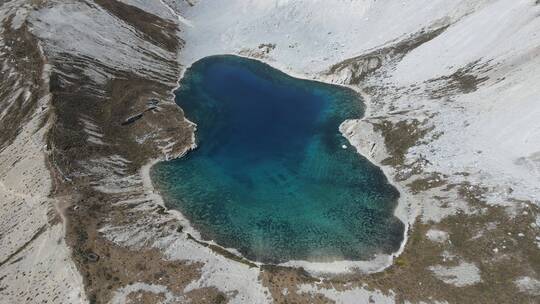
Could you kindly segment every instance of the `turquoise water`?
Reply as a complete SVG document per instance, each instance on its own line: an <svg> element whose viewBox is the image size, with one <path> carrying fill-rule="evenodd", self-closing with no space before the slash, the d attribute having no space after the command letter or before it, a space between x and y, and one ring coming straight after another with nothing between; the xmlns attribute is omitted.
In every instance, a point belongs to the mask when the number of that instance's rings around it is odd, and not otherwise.
<svg viewBox="0 0 540 304"><path fill-rule="evenodd" d="M187 71L176 93L176 103L184 109L187 117L198 125L197 136L198 148L180 159L160 163L153 168L152 177L170 207L181 211L206 240L213 240L222 246L236 249L249 259L267 263L277 263L293 260L325 261L369 259L374 253L390 253L397 250L403 238L404 226L393 214L399 194L388 182L381 170L356 152L339 132L339 125L346 119L362 117L363 106L357 94L353 90L321 83L293 78L260 62L233 56L213 56L198 61Z"/></svg>

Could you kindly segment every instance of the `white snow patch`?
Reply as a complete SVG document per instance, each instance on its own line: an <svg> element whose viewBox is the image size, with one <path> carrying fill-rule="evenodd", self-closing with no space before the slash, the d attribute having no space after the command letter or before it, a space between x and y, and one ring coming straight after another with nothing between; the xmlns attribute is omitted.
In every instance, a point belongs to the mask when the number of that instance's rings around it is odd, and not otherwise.
<svg viewBox="0 0 540 304"><path fill-rule="evenodd" d="M13 16L12 23L11 25L13 30L17 30L22 26L26 19L28 15L28 11L26 8L22 7L18 9L17 8L15 15Z"/></svg>
<svg viewBox="0 0 540 304"><path fill-rule="evenodd" d="M435 229L431 229L427 231L426 235L428 239L434 242L443 243L447 241L448 239L448 234L447 232Z"/></svg>
<svg viewBox="0 0 540 304"><path fill-rule="evenodd" d="M370 291L366 289L357 287L351 289L339 291L335 289L320 288L316 286L305 284L303 284L298 287L300 293L321 294L338 304L361 303L379 303L383 304L386 303L391 304L396 303L394 295L385 295L379 291Z"/></svg>
<svg viewBox="0 0 540 304"><path fill-rule="evenodd" d="M363 273L375 273L383 270L393 262L394 255L380 254L369 260L363 261L350 261L346 260L342 261L324 262L317 262L302 260L294 260L279 264L281 266L302 268L314 276L320 275L337 274L349 272L359 271Z"/></svg>
<svg viewBox="0 0 540 304"><path fill-rule="evenodd" d="M45 51L62 59L62 53L66 52L96 60L107 66L163 81L167 83L176 78L178 71L171 69L171 62L176 62L177 54L158 47L142 38L132 26L117 18L98 6L90 6L83 3L67 1L61 1L44 8L32 16L33 32L40 38L48 42L44 47ZM87 71L99 82L110 75L98 74Z"/></svg>
<svg viewBox="0 0 540 304"><path fill-rule="evenodd" d="M434 273L436 277L444 282L458 287L462 287L476 284L481 282L480 270L475 264L461 261L461 263L457 266L448 267L440 265L435 266L431 266L429 269Z"/></svg>
<svg viewBox="0 0 540 304"><path fill-rule="evenodd" d="M518 279L514 282L520 291L527 294L534 296L540 296L540 280L535 279L530 277L525 276Z"/></svg>
<svg viewBox="0 0 540 304"><path fill-rule="evenodd" d="M413 33L442 20L455 20L487 1L451 1L441 0L387 1L363 0L355 1L321 0L306 1L300 0L284 1L280 0L254 1L233 0L225 2L202 0L192 7L185 7L185 15L194 26L185 30L184 36L188 43L182 55L188 65L196 60L210 55L228 53L236 53L246 48L256 48L263 43L275 43L276 47L271 54L272 59L281 65L306 74L322 71L331 64L353 57L365 50L379 46L397 38Z"/></svg>
<svg viewBox="0 0 540 304"><path fill-rule="evenodd" d="M186 298L174 296L172 292L170 292L166 286L160 285L137 282L126 286L119 289L115 291L113 297L109 303L112 304L122 304L127 303L128 297L130 294L138 292L148 292L156 294L164 294L165 299L162 304L185 302Z"/></svg>

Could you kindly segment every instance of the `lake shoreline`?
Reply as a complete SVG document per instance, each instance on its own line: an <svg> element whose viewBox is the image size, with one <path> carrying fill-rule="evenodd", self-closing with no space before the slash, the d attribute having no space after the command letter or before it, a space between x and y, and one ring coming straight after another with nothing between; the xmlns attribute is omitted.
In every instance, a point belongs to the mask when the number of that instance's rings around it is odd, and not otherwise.
<svg viewBox="0 0 540 304"><path fill-rule="evenodd" d="M351 121L361 121L369 110L369 96L364 92L352 86L333 83L324 79L310 78L305 75L299 75L280 68L275 63L247 56L235 55L235 56L257 61L291 77L298 79L317 82L325 85L329 85L341 87L352 90L359 95L364 107L364 112L361 118L343 121L340 126L340 132L347 140L351 146L355 147L358 153L380 169L384 174L388 183L398 190L400 195L394 210L394 216L398 217L405 226L403 233L403 241L401 242L398 250L390 254L376 254L373 259L365 260L345 260L330 262L316 262L301 260L293 260L282 263L274 264L267 264L250 260L245 257L235 249L223 247L212 240L208 241L202 240L199 232L191 225L189 220L178 210L168 207L164 196L155 185L151 175L152 166L164 160L155 159L141 168L141 174L143 177L145 187L151 195L160 197L156 201L179 220L183 227L183 232L190 235L203 243L218 247L242 259L246 259L259 266L266 265L274 265L286 267L301 268L316 276L340 275L341 274L358 272L366 274L374 273L383 271L392 265L395 258L399 256L404 250L410 226L410 218L407 219L403 201L403 190L398 187L385 170L385 166L381 166L369 153L362 153L360 143L356 143L351 136L346 134L342 128L343 126ZM193 133L193 144L180 155L173 158L180 158L190 151L197 148L195 140L195 133ZM186 71L193 65L188 65L182 72L179 78L179 83L184 76ZM178 87L172 91L174 97L174 93L180 88ZM189 123L196 125L194 122Z"/></svg>

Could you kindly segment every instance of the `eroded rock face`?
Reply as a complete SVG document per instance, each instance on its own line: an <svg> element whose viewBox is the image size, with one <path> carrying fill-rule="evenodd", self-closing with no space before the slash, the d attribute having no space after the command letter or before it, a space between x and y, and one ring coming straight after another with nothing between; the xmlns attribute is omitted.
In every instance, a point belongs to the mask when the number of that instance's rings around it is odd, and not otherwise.
<svg viewBox="0 0 540 304"><path fill-rule="evenodd" d="M176 288L171 292L176 297L191 280L198 277L200 265L180 261L167 262L159 251L143 248L136 251L121 247L103 238L97 230L107 225L119 225L140 220L145 216L152 216L152 211L138 212L125 207L146 206L151 210L157 203L147 196L139 169L151 159L177 157L192 145L193 126L184 119L182 112L174 103L169 93L174 87L181 69L176 57L182 46L176 23L159 18L144 11L117 1L72 2L60 1L42 6L32 19L35 34L43 41L43 49L52 66L51 77L51 102L55 116L54 125L48 133L47 141L51 148L49 159L57 174L53 195L65 197L68 202L66 239L73 251L73 258L84 280L87 297L90 302L107 303L113 296L113 292L137 281L159 284L164 288ZM159 225L169 227L165 221ZM131 116L139 119L130 121Z"/></svg>
<svg viewBox="0 0 540 304"><path fill-rule="evenodd" d="M33 8L24 1L11 1L0 5L0 131L0 202L1 206L0 217L0 302L7 303L50 301L55 298L56 303L77 303L85 300L85 293L81 278L71 258L71 254L64 240L64 227L61 221L60 200L49 196L52 186L50 175L47 166L47 154L49 150L45 140L46 133L52 122L50 109L49 78L50 68L38 40L32 32L27 19ZM48 281L52 284L42 284Z"/></svg>
<svg viewBox="0 0 540 304"><path fill-rule="evenodd" d="M144 192L138 171L142 165L154 158L176 157L192 143L192 125L184 120L181 110L172 101L169 93L174 87L181 70L176 58L182 44L176 23L158 18L141 10L117 1L56 1L40 2L11 1L1 6L2 34L2 114L0 121L3 130L1 140L2 177L0 190L3 197L2 220L3 226L1 271L5 274L0 298L8 302L48 300L59 303L93 302L106 303L114 288L134 279L128 266L123 266L124 276L119 273L122 262L128 262L134 268L144 264L148 271L146 276L154 278L151 259L160 259L161 254L147 250L135 253L109 243L99 237L96 230L105 222L119 220L111 217L118 208L113 204L124 199L144 200ZM183 262L160 267L155 268L185 269L185 277L190 271L197 276L197 265L185 266ZM137 113L142 113L141 119L128 127L120 123Z"/></svg>

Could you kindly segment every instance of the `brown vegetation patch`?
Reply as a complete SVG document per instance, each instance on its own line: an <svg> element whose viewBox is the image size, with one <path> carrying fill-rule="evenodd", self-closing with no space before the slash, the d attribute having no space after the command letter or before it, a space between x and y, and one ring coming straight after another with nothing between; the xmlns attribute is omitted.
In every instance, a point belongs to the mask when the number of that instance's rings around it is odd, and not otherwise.
<svg viewBox="0 0 540 304"><path fill-rule="evenodd" d="M184 41L178 39L176 33L178 29L176 24L167 20L158 17L134 6L115 0L94 0L94 2L116 16L120 19L134 27L139 31L144 34L146 40L150 41L156 45L172 52L176 51L179 47L183 46Z"/></svg>
<svg viewBox="0 0 540 304"><path fill-rule="evenodd" d="M4 72L0 72L0 113L5 111L4 116L0 121L0 150L11 144L20 131L22 126L27 123L35 109L39 99L47 89L43 84L42 75L44 64L43 60L39 51L37 39L31 34L26 23L16 30L11 29L11 19L14 17L9 17L7 21L3 25L2 39L5 45L0 53L0 62L4 62L6 66L11 67L13 71L8 70ZM26 90L30 93L28 100L24 91ZM18 96L13 95L19 90L21 90Z"/></svg>
<svg viewBox="0 0 540 304"><path fill-rule="evenodd" d="M460 94L466 94L474 92L478 89L479 86L489 80L489 77L485 76L480 76L480 74L484 74L492 68L488 63L481 63L477 61L459 69L451 75L443 76L427 81L426 83L428 87L427 90L433 100Z"/></svg>
<svg viewBox="0 0 540 304"><path fill-rule="evenodd" d="M417 194L428 190L433 188L437 188L442 186L446 184L446 177L439 173L432 173L428 176L416 179L407 185L413 194Z"/></svg>
<svg viewBox="0 0 540 304"><path fill-rule="evenodd" d="M82 161L110 155L120 155L131 162L126 165L124 175L135 174L148 159L159 156L158 142L150 141L145 145L138 144L135 140L137 134L156 132L156 139L172 136L178 140L172 151L184 149L191 137L191 130L183 121L183 116L178 108L171 103L160 106L163 111L150 114L130 126L122 126L121 122L130 113L146 106L146 92L165 90L159 84L134 78L127 80L118 79L111 82L108 88L109 98L104 100L93 96L83 97L79 94L55 94L54 104L58 114L56 124L49 134L49 141L53 147L51 158L55 168L59 168L67 178L61 178L56 185L56 192L59 196L63 193L69 194L75 206L66 212L69 219L67 241L74 251L74 258L84 278L88 297L95 303L106 303L116 289L135 282L151 283L169 286L173 291L181 293L184 287L199 276L200 265L188 263L167 261L156 249L133 250L116 245L102 238L97 231L108 218L119 224L127 224L136 220L137 216L124 207L115 207L113 203L122 198L122 195L108 194L95 191L90 187L89 182L99 181L99 176L80 176L78 172L86 172ZM86 140L88 135L83 132L80 121L82 117L93 120L102 128L104 145L96 145Z"/></svg>
<svg viewBox="0 0 540 304"><path fill-rule="evenodd" d="M261 271L260 278L264 286L268 287L272 297L276 304L282 304L295 303L299 304L310 303L332 303L334 302L320 294L314 294L302 293L298 288L299 285L304 284L311 284L319 281L312 277L301 269L296 269L285 267L266 265L261 267Z"/></svg>
<svg viewBox="0 0 540 304"><path fill-rule="evenodd" d="M103 184L103 179L109 179L114 183L124 178L138 176L140 168L151 159L178 155L190 145L193 129L184 119L181 109L171 100L169 84L111 68L90 58L67 54L61 54L51 60L56 67L51 76L52 105L55 115L54 123L46 139L50 148L49 161L54 179L54 196L65 200L67 224L66 241L73 251L73 258L83 278L87 295L91 303L108 303L115 291L131 284L140 282L166 286L173 294L189 298L195 303L213 303L227 296L214 289L206 289L200 292L195 290L187 295L182 293L187 285L200 277L200 264L183 261L169 261L159 250L146 247L139 249L120 246L104 238L98 231L106 225L119 226L133 224L146 217L160 216L158 210L154 213L134 212L129 205L118 206L116 202L136 197L144 197L142 185L132 182L133 190L123 189L118 193L107 193L96 190L95 185ZM145 15L133 8L116 1L98 1L109 9L145 34L153 36L153 41L168 48L177 48L181 42L166 41L167 37L175 37L176 29L152 15ZM105 86L86 76L84 71L88 66L105 71L110 77ZM171 70L162 76L170 83L175 82L180 69L177 63L170 62ZM157 298L142 293L138 299L144 303L151 303ZM122 124L127 118L143 113L141 118L127 125ZM99 167L105 158L114 160L110 167ZM89 140L91 136L99 136L99 142ZM89 124L96 127L89 131ZM153 227L159 230L167 227Z"/></svg>
<svg viewBox="0 0 540 304"><path fill-rule="evenodd" d="M409 148L413 147L433 129L433 127L427 128L425 126L426 121L422 122L416 119L410 120L402 120L395 123L388 120L382 120L379 122L373 122L374 131L380 133L384 138L385 145L390 157L382 161L382 164L394 167L398 167L404 163L405 156Z"/></svg>

